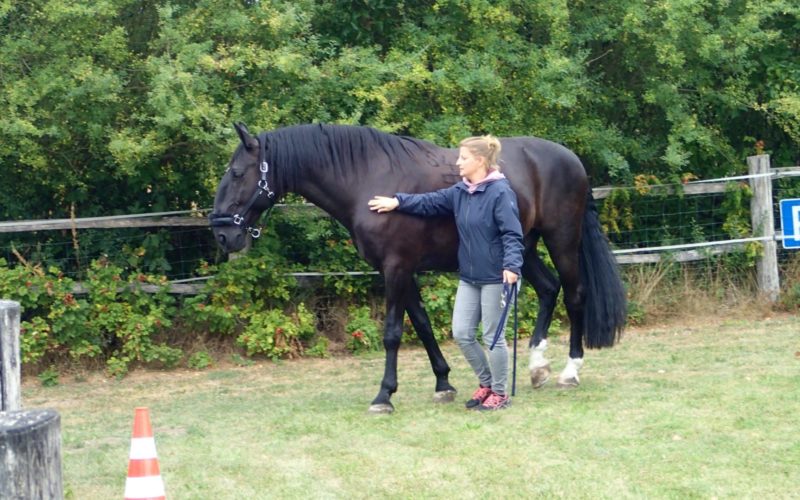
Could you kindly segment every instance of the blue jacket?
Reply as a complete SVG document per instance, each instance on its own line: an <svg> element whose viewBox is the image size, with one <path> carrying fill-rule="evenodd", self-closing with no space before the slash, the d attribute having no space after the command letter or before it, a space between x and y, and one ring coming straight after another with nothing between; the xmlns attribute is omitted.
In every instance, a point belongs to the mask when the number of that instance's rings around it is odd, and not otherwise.
<svg viewBox="0 0 800 500"><path fill-rule="evenodd" d="M396 197L399 201L398 211L423 216L454 215L459 236L458 260L460 279L475 284L502 283L502 271L506 269L520 275L523 261L522 230L516 196L505 178L478 185L474 193L470 194L463 180L451 187L432 192L419 194L397 193Z"/></svg>

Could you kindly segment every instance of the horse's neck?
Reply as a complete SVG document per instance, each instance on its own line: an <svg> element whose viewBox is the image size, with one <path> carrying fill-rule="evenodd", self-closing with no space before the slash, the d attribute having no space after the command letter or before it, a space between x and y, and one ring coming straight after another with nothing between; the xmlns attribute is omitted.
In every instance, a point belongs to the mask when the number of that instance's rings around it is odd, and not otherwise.
<svg viewBox="0 0 800 500"><path fill-rule="evenodd" d="M349 229L352 225L351 218L351 213L347 209L352 202L351 198L347 194L346 188L331 183L326 183L320 178L315 181L306 179L299 183L292 190L333 217Z"/></svg>
<svg viewBox="0 0 800 500"><path fill-rule="evenodd" d="M291 173L291 181L284 184L285 192L291 192L299 195L323 210L336 219L346 227L351 228L352 211L349 209L353 202L353 196L356 180L352 179L348 180L343 179L336 175L332 170L320 167L319 159L300 156L292 159L293 167L295 171Z"/></svg>

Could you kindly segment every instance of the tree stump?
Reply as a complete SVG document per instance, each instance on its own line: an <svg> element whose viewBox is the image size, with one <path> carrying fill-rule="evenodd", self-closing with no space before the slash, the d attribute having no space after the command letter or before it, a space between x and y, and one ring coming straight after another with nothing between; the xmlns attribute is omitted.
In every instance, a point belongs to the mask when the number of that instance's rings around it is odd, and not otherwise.
<svg viewBox="0 0 800 500"><path fill-rule="evenodd" d="M54 409L0 412L0 499L63 499L61 461L60 416Z"/></svg>

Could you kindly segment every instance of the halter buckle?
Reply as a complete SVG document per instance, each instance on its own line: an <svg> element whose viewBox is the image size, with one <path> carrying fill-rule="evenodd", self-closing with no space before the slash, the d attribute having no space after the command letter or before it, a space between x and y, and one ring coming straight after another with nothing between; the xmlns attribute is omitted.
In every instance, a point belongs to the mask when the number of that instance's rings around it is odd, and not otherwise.
<svg viewBox="0 0 800 500"><path fill-rule="evenodd" d="M243 217L238 214L235 214L233 217L233 221L235 225L241 225L241 224L243 221Z"/></svg>
<svg viewBox="0 0 800 500"><path fill-rule="evenodd" d="M259 167L260 171L263 173L267 173L269 168L268 163L265 161L263 161Z"/></svg>

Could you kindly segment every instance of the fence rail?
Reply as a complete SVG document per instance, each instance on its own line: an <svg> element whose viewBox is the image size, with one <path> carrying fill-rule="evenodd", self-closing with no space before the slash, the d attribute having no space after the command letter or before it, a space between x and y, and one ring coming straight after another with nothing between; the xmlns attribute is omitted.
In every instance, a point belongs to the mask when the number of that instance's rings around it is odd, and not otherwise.
<svg viewBox="0 0 800 500"><path fill-rule="evenodd" d="M206 209L134 214L80 218L10 221L0 222L0 233L12 233L57 230L88 229L138 228L149 227L205 227L209 225L206 215L211 209ZM768 174L746 175L718 179L694 181L681 185L666 184L662 185L650 185L645 188L652 192L662 191L666 194L675 194L680 190L684 196L724 193L729 185L746 180L761 177L770 177L774 179L800 176L800 166L775 168ZM641 189L634 187L599 186L593 189L593 196L596 200L607 198L613 190ZM276 208L299 207L321 210L309 203L302 204L276 204ZM650 249L636 249L643 252Z"/></svg>
<svg viewBox="0 0 800 500"><path fill-rule="evenodd" d="M769 281L770 294L776 293L776 283L771 281L777 280L777 265L774 257L775 241L783 238L781 231L768 231L763 221L772 220L772 193L760 193L756 186L771 185L772 181L783 178L800 176L800 166L777 168L769 168L769 156L764 155L748 158L750 174L724 178L694 181L678 185L671 184L646 186L647 191L687 196L724 193L730 185L749 181L754 188L753 217L752 224L756 232L765 231L752 237L718 241L613 250L619 264L633 264L654 263L666 259L676 262L688 262L702 260L712 256L735 251L752 242L762 242L767 250L767 258L774 261L768 265L771 278L763 278ZM13 233L60 230L166 227L205 227L209 225L206 215L211 209L193 210L81 218L0 222L0 233ZM169 283L169 292L177 294L196 294L203 288L202 279L195 278L187 280L174 280ZM340 275L374 275L378 272L302 272L289 274L301 279L323 276ZM593 188L593 197L598 200L606 198L615 190L634 190L643 188L603 186ZM322 211L311 203L300 204L276 204L280 209L300 207ZM157 285L145 285L141 288L146 291L158 291ZM82 284L76 284L75 293L82 293L86 291ZM760 170L754 166L760 165Z"/></svg>

